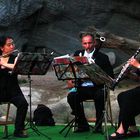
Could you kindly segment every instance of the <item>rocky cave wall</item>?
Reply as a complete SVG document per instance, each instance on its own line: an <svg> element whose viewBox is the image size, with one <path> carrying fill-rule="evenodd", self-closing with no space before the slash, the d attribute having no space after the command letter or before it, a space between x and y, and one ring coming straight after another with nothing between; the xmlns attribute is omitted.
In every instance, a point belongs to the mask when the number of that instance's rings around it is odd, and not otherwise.
<svg viewBox="0 0 140 140"><path fill-rule="evenodd" d="M79 48L80 46L78 35L79 31L83 30L88 26L94 26L100 31L106 31L112 33L116 35L134 40L139 40L140 26L139 22L140 18L140 2L137 0L85 0L68 0L70 1L62 0L16 0L14 1L10 0L0 1L0 2L1 11L0 14L0 34L7 34L12 36L15 38L17 47L26 50L26 49L31 50L38 46L45 47L52 49L56 51L61 54L71 53L75 50Z"/></svg>

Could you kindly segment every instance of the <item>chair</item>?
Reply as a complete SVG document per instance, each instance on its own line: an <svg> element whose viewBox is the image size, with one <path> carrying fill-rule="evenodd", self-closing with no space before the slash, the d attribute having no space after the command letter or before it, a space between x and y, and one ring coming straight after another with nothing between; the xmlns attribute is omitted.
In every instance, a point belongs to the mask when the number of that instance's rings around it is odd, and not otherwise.
<svg viewBox="0 0 140 140"><path fill-rule="evenodd" d="M107 88L108 91L106 92L108 92L105 104L105 109L107 117L106 115L107 119L107 121L111 123L111 126L113 126L113 122L112 111L110 98L109 95L110 97L109 91ZM86 100L82 102L82 105L84 109L84 103L93 103L94 101L94 99L88 99L90 100ZM87 121L90 122L96 122L96 117L91 117L93 118L87 118Z"/></svg>
<svg viewBox="0 0 140 140"><path fill-rule="evenodd" d="M4 138L7 138L8 136L8 125L15 123L14 122L9 120L9 116L10 106L10 102L5 102L7 103L1 103L0 105L6 104L5 105L7 106L6 111L5 117L4 120L1 120L0 123L1 126L4 126L4 131L3 129L4 133Z"/></svg>

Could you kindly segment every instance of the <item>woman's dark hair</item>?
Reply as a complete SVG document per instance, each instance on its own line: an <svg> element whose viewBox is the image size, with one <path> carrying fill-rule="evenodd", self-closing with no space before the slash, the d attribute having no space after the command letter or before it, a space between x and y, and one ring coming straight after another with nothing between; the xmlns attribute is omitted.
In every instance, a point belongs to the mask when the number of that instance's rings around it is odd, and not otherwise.
<svg viewBox="0 0 140 140"><path fill-rule="evenodd" d="M3 36L5 35L1 36L0 37L0 48L4 48L3 47L6 43L7 38L11 38L12 40L12 37L8 36ZM2 51L0 49L0 54L2 54Z"/></svg>
<svg viewBox="0 0 140 140"><path fill-rule="evenodd" d="M7 38L13 38L9 36L0 36L0 48L1 48L5 45Z"/></svg>

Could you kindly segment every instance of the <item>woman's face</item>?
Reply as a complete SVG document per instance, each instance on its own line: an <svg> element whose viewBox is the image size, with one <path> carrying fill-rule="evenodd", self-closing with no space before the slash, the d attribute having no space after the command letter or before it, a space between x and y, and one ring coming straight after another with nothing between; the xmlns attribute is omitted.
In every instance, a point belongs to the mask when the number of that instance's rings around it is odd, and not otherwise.
<svg viewBox="0 0 140 140"><path fill-rule="evenodd" d="M15 49L15 45L14 44L13 39L9 38L8 37L5 44L1 49L2 53L5 54L11 52Z"/></svg>

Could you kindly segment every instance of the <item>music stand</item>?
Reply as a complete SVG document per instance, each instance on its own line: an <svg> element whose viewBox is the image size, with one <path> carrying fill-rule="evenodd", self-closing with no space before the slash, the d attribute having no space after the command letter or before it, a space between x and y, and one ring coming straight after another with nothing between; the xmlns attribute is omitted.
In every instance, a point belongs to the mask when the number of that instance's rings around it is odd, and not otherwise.
<svg viewBox="0 0 140 140"><path fill-rule="evenodd" d="M114 80L115 79L113 79L107 74L97 65L94 63L95 64L82 65L78 65L79 70L80 69L88 75L93 82L94 82L98 85L99 84L104 84L104 96L105 108L103 112L103 115L102 120L104 119L105 126L104 128L104 132L106 135L107 140L109 139L109 135L107 127L107 110L106 112L107 106L107 100L106 98L108 98L109 95L107 95L107 97L106 96L106 89L107 91L109 87L111 90L115 88L113 88ZM111 121L112 127L113 125Z"/></svg>
<svg viewBox="0 0 140 140"><path fill-rule="evenodd" d="M105 72L96 64L94 63L95 64L81 65L77 65L80 70L81 70L89 76L91 80L97 84L97 85L102 84L104 84L112 90L113 90L112 87L113 89L112 85L113 86L115 80L112 78Z"/></svg>
<svg viewBox="0 0 140 140"><path fill-rule="evenodd" d="M81 79L85 79L89 78L87 74L82 72L82 71L77 69L77 64L83 64L88 63L88 61L86 57L67 57L65 58L61 58L55 59L54 57L54 61L53 66L55 71L56 77L57 75L58 80L74 80L75 82L75 84L74 84L77 89L78 86L78 81ZM76 113L74 118L75 119L73 119L59 132L60 134L63 133L68 127L68 129L65 135L63 136L65 137L67 136L70 130L74 125L74 129L76 125L77 125L75 120L76 120L77 117Z"/></svg>
<svg viewBox="0 0 140 140"><path fill-rule="evenodd" d="M32 110L31 106L32 108L31 102L32 104L31 97L31 76L29 75L42 75L46 74L47 70L48 71L50 64L51 66L52 61L52 57L51 55L49 56L48 54L34 53L24 52L22 52L18 54L17 61L13 70L12 73L23 75L27 75L28 76L29 86L29 99L30 113L29 128L26 129L29 129L30 128L39 135L41 134L48 138L49 139L51 138L46 135L40 132L37 128L33 122L32 115Z"/></svg>

